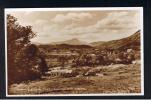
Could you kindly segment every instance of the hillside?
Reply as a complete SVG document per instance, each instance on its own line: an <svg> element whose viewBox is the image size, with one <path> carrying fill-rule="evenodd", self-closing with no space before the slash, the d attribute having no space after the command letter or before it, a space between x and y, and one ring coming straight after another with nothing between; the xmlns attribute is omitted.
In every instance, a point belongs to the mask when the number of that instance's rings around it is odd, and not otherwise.
<svg viewBox="0 0 151 100"><path fill-rule="evenodd" d="M75 38L72 39L68 40L59 42L56 42L50 43L54 45L54 44L57 45L61 44L74 45L91 45L89 44L88 43L84 41L80 41L79 39Z"/></svg>
<svg viewBox="0 0 151 100"><path fill-rule="evenodd" d="M101 44L96 46L98 48L103 49L107 48L108 49L129 49L127 48L139 49L140 45L140 30L138 31L132 35L128 37L122 39L109 41L107 42L102 43L101 41Z"/></svg>
<svg viewBox="0 0 151 100"><path fill-rule="evenodd" d="M57 44L55 45L38 45L39 48L42 49L49 51L49 50L56 49L88 49L93 48L91 46L87 45L76 45L62 44Z"/></svg>
<svg viewBox="0 0 151 100"><path fill-rule="evenodd" d="M89 43L94 47L104 44L102 43L105 43L105 41L98 41L100 42L95 42Z"/></svg>
<svg viewBox="0 0 151 100"><path fill-rule="evenodd" d="M49 49L49 50L54 48L63 49L75 49L90 48L106 49L117 49L124 50L130 48L136 49L139 50L140 48L140 30L136 32L132 35L128 37L117 40L107 41L109 42L101 41L89 43L82 41L79 40L75 38L65 41L58 42L54 42L49 44L42 45L44 44L39 45L39 47L45 49Z"/></svg>

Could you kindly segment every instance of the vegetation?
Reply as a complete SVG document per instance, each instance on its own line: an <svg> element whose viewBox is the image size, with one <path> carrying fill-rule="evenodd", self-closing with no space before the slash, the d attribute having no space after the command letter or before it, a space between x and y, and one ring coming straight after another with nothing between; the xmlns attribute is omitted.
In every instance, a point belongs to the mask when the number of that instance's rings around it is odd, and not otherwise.
<svg viewBox="0 0 151 100"><path fill-rule="evenodd" d="M41 73L41 71L43 68L39 65L44 62L44 58L42 58L42 54L41 56L39 50L37 47L37 46L30 43L30 39L34 37L35 35L36 34L32 31L32 27L30 26L22 26L18 23L16 18L10 15L7 15L7 38L8 46L7 44L8 52L7 50L8 54L8 82L9 84L23 81L31 79L39 78ZM46 63L45 66L43 67L46 67ZM42 61L43 59L43 62Z"/></svg>
<svg viewBox="0 0 151 100"><path fill-rule="evenodd" d="M65 94L90 94L96 93L98 94L105 93L109 94L114 93L139 93L141 92L141 88L140 69L140 64L138 63L135 64L125 65L122 64L106 66L102 67L103 66L99 66L95 68L81 67L77 69L80 70L81 75L80 73L79 77L54 77L48 76L46 79L33 81L31 82L16 84L11 85L10 89L9 90L9 94L13 95L17 94L22 95L24 94L29 95L33 94L34 95L39 95L46 94L50 95ZM84 76L82 75L85 70L90 70L88 69L97 70L95 69L100 70L96 73L99 75L95 76Z"/></svg>
<svg viewBox="0 0 151 100"><path fill-rule="evenodd" d="M140 65L140 31L137 32L129 37L118 40L116 40L105 42L100 41L100 42L91 43L91 45L88 44L75 39L58 43L51 44L39 45L31 44L30 39L37 35L32 31L32 26L22 26L17 23L17 19L9 14L7 17L7 25L8 47L7 45L8 51L8 83L10 84L8 90L9 94L70 94L76 94L87 93L85 94L94 93L140 93L141 89L140 87L141 83L141 79L140 78L141 74Z"/></svg>

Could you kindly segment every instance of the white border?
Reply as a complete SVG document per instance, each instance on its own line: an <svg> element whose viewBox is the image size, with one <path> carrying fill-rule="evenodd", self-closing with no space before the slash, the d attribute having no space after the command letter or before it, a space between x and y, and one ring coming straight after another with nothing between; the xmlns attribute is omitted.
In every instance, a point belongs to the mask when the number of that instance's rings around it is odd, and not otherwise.
<svg viewBox="0 0 151 100"><path fill-rule="evenodd" d="M5 61L6 67L5 65L6 81L6 97L32 97L49 96L55 97L60 96L138 96L142 95L143 97L144 93L144 47L143 49L144 45L143 40L144 38L143 33L144 35L143 30L143 7L90 7L88 8L6 8L4 14L5 12L5 22L4 20L5 26ZM141 28L140 26L141 32L141 93L117 93L103 94L105 93L97 94L45 94L37 95L39 94L35 95L8 95L8 86L7 77L8 79L7 72L7 43L7 29L6 29L7 27L6 14L13 11L97 11L95 10L99 11L106 10L136 10L140 11L140 22Z"/></svg>

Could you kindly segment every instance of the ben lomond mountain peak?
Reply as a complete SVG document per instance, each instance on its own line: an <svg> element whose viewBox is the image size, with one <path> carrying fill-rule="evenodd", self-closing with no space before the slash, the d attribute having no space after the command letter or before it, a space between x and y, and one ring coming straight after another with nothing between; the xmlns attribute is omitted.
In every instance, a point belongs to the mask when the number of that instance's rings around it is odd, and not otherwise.
<svg viewBox="0 0 151 100"><path fill-rule="evenodd" d="M72 38L71 40L76 41L80 41L76 38Z"/></svg>
<svg viewBox="0 0 151 100"><path fill-rule="evenodd" d="M76 38L72 38L72 39L64 41L56 42L51 43L54 44L62 44L75 45L91 45L87 43L88 42L82 41Z"/></svg>
<svg viewBox="0 0 151 100"><path fill-rule="evenodd" d="M49 44L45 44L48 45L52 45L50 46L56 45L60 46L63 45L78 46L83 47L81 46L92 47L102 49L108 48L109 49L120 49L133 48L138 49L140 44L140 30L139 30L130 36L120 39L108 41L100 41L88 43L84 41L82 41L76 38L73 38L68 40L56 42L53 42Z"/></svg>

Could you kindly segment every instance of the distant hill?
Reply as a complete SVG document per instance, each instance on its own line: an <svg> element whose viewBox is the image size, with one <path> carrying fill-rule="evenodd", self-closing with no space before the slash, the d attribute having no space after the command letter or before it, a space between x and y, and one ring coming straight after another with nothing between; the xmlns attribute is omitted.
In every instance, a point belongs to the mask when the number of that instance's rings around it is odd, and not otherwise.
<svg viewBox="0 0 151 100"><path fill-rule="evenodd" d="M73 38L73 39L59 42L54 42L50 44L55 44L56 45L61 44L74 45L90 45L90 44L84 41L81 41L76 38Z"/></svg>
<svg viewBox="0 0 151 100"><path fill-rule="evenodd" d="M136 50L140 49L140 30L136 32L132 35L128 37L117 40L107 41L108 42L102 41L101 41L89 43L82 41L79 40L75 38L70 40L58 42L54 42L49 44L45 44L45 45L43 44L37 45L41 48L49 50L57 48L55 49L86 49L84 48L88 49L90 48L105 49L111 49L115 50L116 49L123 50L131 48L134 49L138 49Z"/></svg>
<svg viewBox="0 0 151 100"><path fill-rule="evenodd" d="M128 37L122 39L109 41L107 42L102 43L104 42L100 42L100 45L98 41L97 44L99 44L95 46L100 49L106 49L104 48L109 49L129 49L127 48L139 49L140 45L140 30L138 31L132 35Z"/></svg>
<svg viewBox="0 0 151 100"><path fill-rule="evenodd" d="M39 48L43 48L45 50L60 49L87 49L94 48L92 46L86 45L77 45L63 44L52 44L54 45L50 44L49 45L47 44L45 45L38 45Z"/></svg>
<svg viewBox="0 0 151 100"><path fill-rule="evenodd" d="M95 47L103 44L104 43L106 42L104 41L99 41L90 43L93 47Z"/></svg>

